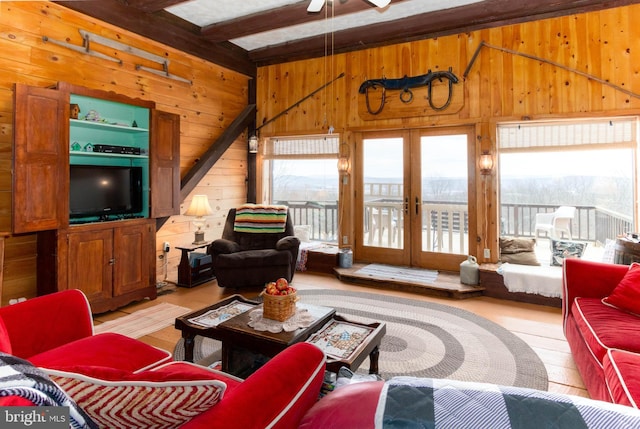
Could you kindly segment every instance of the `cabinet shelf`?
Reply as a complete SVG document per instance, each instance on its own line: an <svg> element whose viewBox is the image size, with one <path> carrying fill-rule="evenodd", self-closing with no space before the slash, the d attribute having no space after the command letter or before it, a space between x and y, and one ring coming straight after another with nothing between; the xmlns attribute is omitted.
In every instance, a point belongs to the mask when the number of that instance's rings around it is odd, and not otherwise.
<svg viewBox="0 0 640 429"><path fill-rule="evenodd" d="M120 132L126 132L135 134L149 132L149 130L145 128L133 127L124 125L105 123L107 122L97 122L84 120L74 119L70 119L71 126L81 128L92 128L94 129L99 128L108 129L112 129L116 130Z"/></svg>
<svg viewBox="0 0 640 429"><path fill-rule="evenodd" d="M113 153L96 152L76 151L70 151L70 156L91 156L104 157L115 158L113 157L122 158L129 158L148 159L148 155L123 154Z"/></svg>

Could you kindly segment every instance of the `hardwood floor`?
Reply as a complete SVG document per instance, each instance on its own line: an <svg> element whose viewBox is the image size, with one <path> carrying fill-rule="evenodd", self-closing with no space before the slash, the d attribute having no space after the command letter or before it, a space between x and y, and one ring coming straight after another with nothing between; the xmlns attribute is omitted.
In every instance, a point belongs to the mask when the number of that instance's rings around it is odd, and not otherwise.
<svg viewBox="0 0 640 429"><path fill-rule="evenodd" d="M545 365L549 376L549 391L588 397L581 378L577 371L567 343L563 335L561 311L557 308L515 302L485 297L476 297L461 300L431 296L396 290L384 290L377 286L358 285L341 282L334 276L326 274L296 273L294 280L294 286L300 289L314 289L327 288L343 290L355 290L381 293L419 300L437 302L467 310L493 321L509 330L524 340L538 354ZM145 301L124 307L117 311L96 316L96 323L107 321L160 302L166 302L194 309L202 308L235 293L218 287L216 282L212 281L191 289L178 288L172 293L160 296L154 301ZM171 351L180 337L180 333L172 326L141 338L147 343ZM260 289L242 290L243 295L250 297L258 294Z"/></svg>

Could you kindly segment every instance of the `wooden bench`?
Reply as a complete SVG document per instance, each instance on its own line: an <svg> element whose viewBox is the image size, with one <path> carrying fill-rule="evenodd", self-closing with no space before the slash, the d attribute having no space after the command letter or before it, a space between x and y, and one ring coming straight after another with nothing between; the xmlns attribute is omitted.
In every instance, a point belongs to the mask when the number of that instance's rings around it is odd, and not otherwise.
<svg viewBox="0 0 640 429"><path fill-rule="evenodd" d="M503 276L497 272L499 264L481 264L479 267L479 275L480 285L484 288L483 295L494 298L543 305L561 308L562 299L558 297L549 297L535 294L520 292L510 292L505 285Z"/></svg>

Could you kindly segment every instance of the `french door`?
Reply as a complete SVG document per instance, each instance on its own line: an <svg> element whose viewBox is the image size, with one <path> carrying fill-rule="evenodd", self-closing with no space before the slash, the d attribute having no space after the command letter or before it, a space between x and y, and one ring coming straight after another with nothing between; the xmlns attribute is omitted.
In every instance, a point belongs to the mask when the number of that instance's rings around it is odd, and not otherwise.
<svg viewBox="0 0 640 429"><path fill-rule="evenodd" d="M356 235L355 246L356 258L363 261L457 271L460 263L468 256L471 244L476 238L476 226L475 211L468 208L475 207L475 192L473 185L475 150L472 127L426 129L357 133L356 138L357 163L355 167L356 205Z"/></svg>

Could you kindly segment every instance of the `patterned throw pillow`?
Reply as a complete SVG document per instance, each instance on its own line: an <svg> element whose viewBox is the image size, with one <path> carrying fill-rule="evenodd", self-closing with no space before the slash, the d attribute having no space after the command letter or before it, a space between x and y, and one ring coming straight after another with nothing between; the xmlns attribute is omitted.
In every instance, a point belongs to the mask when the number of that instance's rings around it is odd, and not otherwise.
<svg viewBox="0 0 640 429"><path fill-rule="evenodd" d="M610 295L602 299L603 303L640 316L640 264L636 263L632 263L630 266L628 271Z"/></svg>
<svg viewBox="0 0 640 429"><path fill-rule="evenodd" d="M552 251L551 260L551 266L563 266L563 260L569 258L581 258L586 248L587 243L583 242L556 240L551 240Z"/></svg>
<svg viewBox="0 0 640 429"><path fill-rule="evenodd" d="M154 369L137 373L132 373L104 367L75 367L70 371L43 369L84 411L102 427L109 428L176 428L212 407L221 400L226 387L225 383L216 379L216 373L201 367L202 371L191 368L191 364L183 362L173 362ZM195 374L200 375L194 379Z"/></svg>

